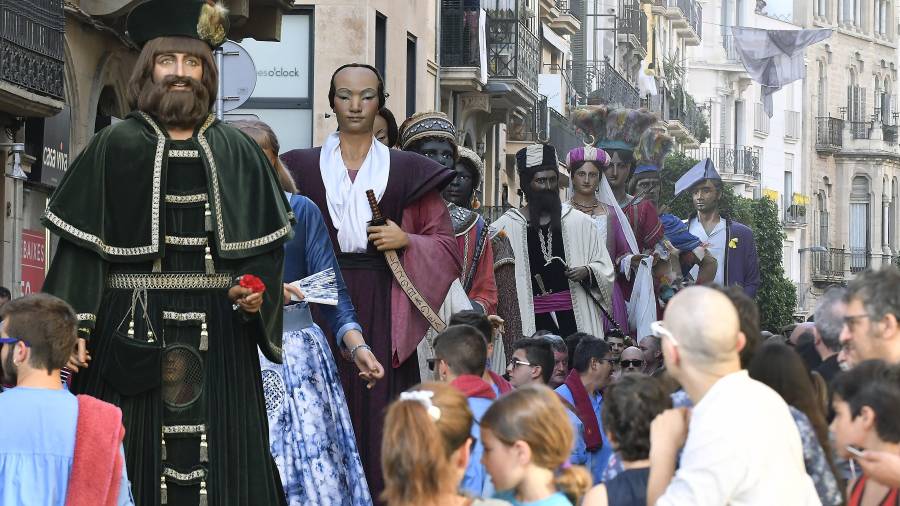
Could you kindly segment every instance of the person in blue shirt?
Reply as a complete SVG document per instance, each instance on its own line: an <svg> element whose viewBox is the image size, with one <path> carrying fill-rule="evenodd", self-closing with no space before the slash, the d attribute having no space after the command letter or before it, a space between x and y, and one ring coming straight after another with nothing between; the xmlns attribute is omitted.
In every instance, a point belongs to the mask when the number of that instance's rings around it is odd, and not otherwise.
<svg viewBox="0 0 900 506"><path fill-rule="evenodd" d="M481 419L496 397L494 390L483 378L487 348L481 332L474 327L467 325L452 325L434 339L435 357L428 363L433 364L438 381L447 382L466 395L468 404L475 420L470 430L474 443L471 449L470 459L460 487L461 491L475 497L490 496L493 492L493 487L481 461L483 453L480 430Z"/></svg>
<svg viewBox="0 0 900 506"><path fill-rule="evenodd" d="M604 340L596 338L585 338L580 341L575 350L573 368L562 385L554 391L566 402L569 418L573 423L576 441L575 448L571 458L573 463L583 464L589 468L595 482L600 482L611 455L612 450L601 421L602 398L600 391L610 382L616 361L609 346Z"/></svg>
<svg viewBox="0 0 900 506"><path fill-rule="evenodd" d="M50 506L62 506L76 499L82 504L104 504L108 497L116 498L116 505L134 505L124 460L122 417L119 408L87 396L74 396L62 387L60 373L75 348L78 320L72 308L59 298L46 294L35 294L7 302L0 312L0 362L2 369L2 383L16 386L0 394L0 411L6 415L0 437L0 505L20 504ZM95 438L103 433L106 447ZM80 417L88 417L91 423L78 422ZM108 436L118 430L118 439Z"/></svg>

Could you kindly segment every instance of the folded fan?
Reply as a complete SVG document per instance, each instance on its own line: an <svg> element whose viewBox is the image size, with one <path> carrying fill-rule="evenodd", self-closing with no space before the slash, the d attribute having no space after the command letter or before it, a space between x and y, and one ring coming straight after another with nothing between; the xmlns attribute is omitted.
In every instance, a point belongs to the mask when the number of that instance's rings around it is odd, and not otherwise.
<svg viewBox="0 0 900 506"><path fill-rule="evenodd" d="M304 302L337 306L338 302L338 290L335 273L333 267L325 270L291 283L291 285L299 288L304 293ZM299 301L294 294L291 298L294 301Z"/></svg>

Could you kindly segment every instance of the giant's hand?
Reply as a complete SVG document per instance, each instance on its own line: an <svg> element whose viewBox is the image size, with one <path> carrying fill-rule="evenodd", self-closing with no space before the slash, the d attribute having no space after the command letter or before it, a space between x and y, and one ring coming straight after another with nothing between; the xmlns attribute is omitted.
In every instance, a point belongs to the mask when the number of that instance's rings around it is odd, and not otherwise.
<svg viewBox="0 0 900 506"><path fill-rule="evenodd" d="M66 367L74 373L78 372L80 368L87 368L91 358L86 349L86 339L78 337L76 344L76 347L66 365Z"/></svg>
<svg viewBox="0 0 900 506"><path fill-rule="evenodd" d="M387 220L387 225L381 226L371 226L367 228L368 238L375 246L379 251L398 250L405 248L409 243L409 237L393 220Z"/></svg>
<svg viewBox="0 0 900 506"><path fill-rule="evenodd" d="M245 312L249 314L254 314L258 312L262 304L263 300L262 293L255 293L250 289L237 285L230 288L228 292L228 296L231 301L236 304Z"/></svg>

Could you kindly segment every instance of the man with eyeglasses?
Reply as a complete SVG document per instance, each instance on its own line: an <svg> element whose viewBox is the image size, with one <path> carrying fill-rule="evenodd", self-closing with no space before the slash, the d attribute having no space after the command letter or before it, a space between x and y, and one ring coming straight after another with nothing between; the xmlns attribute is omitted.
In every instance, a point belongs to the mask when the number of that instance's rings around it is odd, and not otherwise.
<svg viewBox="0 0 900 506"><path fill-rule="evenodd" d="M887 266L875 271L864 271L848 284L845 296L846 307L843 319L844 325L840 335L841 349L838 359L843 367L850 368L864 360L879 359L892 364L900 364L900 270L894 266ZM892 487L900 486L900 455L886 452L866 451L857 460L862 467L864 474L875 480Z"/></svg>
<svg viewBox="0 0 900 506"><path fill-rule="evenodd" d="M0 411L6 415L0 437L0 504L104 504L133 505L124 459L122 413L117 407L85 395L73 396L62 387L60 373L76 346L77 318L71 307L60 299L49 294L35 294L7 302L0 310L0 370L3 383L16 386L0 394ZM117 498L113 504L109 498Z"/></svg>
<svg viewBox="0 0 900 506"><path fill-rule="evenodd" d="M555 363L551 345L546 339L539 337L520 339L514 343L514 351L508 362L507 371L510 383L516 388L534 383L549 385Z"/></svg>
<svg viewBox="0 0 900 506"><path fill-rule="evenodd" d="M739 352L747 340L740 330L737 310L725 295L711 288L695 286L679 292L667 306L663 322L654 322L650 327L661 339L666 369L673 379L681 384L693 403L694 407L669 409L657 416L651 424L650 439L650 470L646 503L663 506L688 504L701 505L740 504L766 506L775 504L808 505L821 504L813 483L806 471L800 435L786 402L769 387L751 378L741 367Z"/></svg>

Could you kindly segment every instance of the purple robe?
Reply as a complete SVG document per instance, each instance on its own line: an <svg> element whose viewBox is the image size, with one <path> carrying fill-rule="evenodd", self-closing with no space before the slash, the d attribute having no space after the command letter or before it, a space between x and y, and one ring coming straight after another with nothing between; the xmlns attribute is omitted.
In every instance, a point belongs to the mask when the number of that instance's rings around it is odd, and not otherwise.
<svg viewBox="0 0 900 506"><path fill-rule="evenodd" d="M380 459L381 438L386 407L397 395L420 381L416 347L429 325L395 281L382 255L370 242L366 253L341 253L328 207L319 165L321 148L288 151L281 158L302 193L321 209L352 302L356 309L364 337L375 355L385 368L385 378L368 391L354 364L346 360L338 360L339 369L368 483L374 497L378 497L383 487ZM448 211L438 192L454 177L454 172L418 154L396 150L390 150L391 169L386 189L379 203L382 214L399 225L409 235L409 245L400 254L403 266L419 291L433 308L439 308L453 280L461 275L461 262ZM329 328L318 313L315 319L324 330Z"/></svg>

